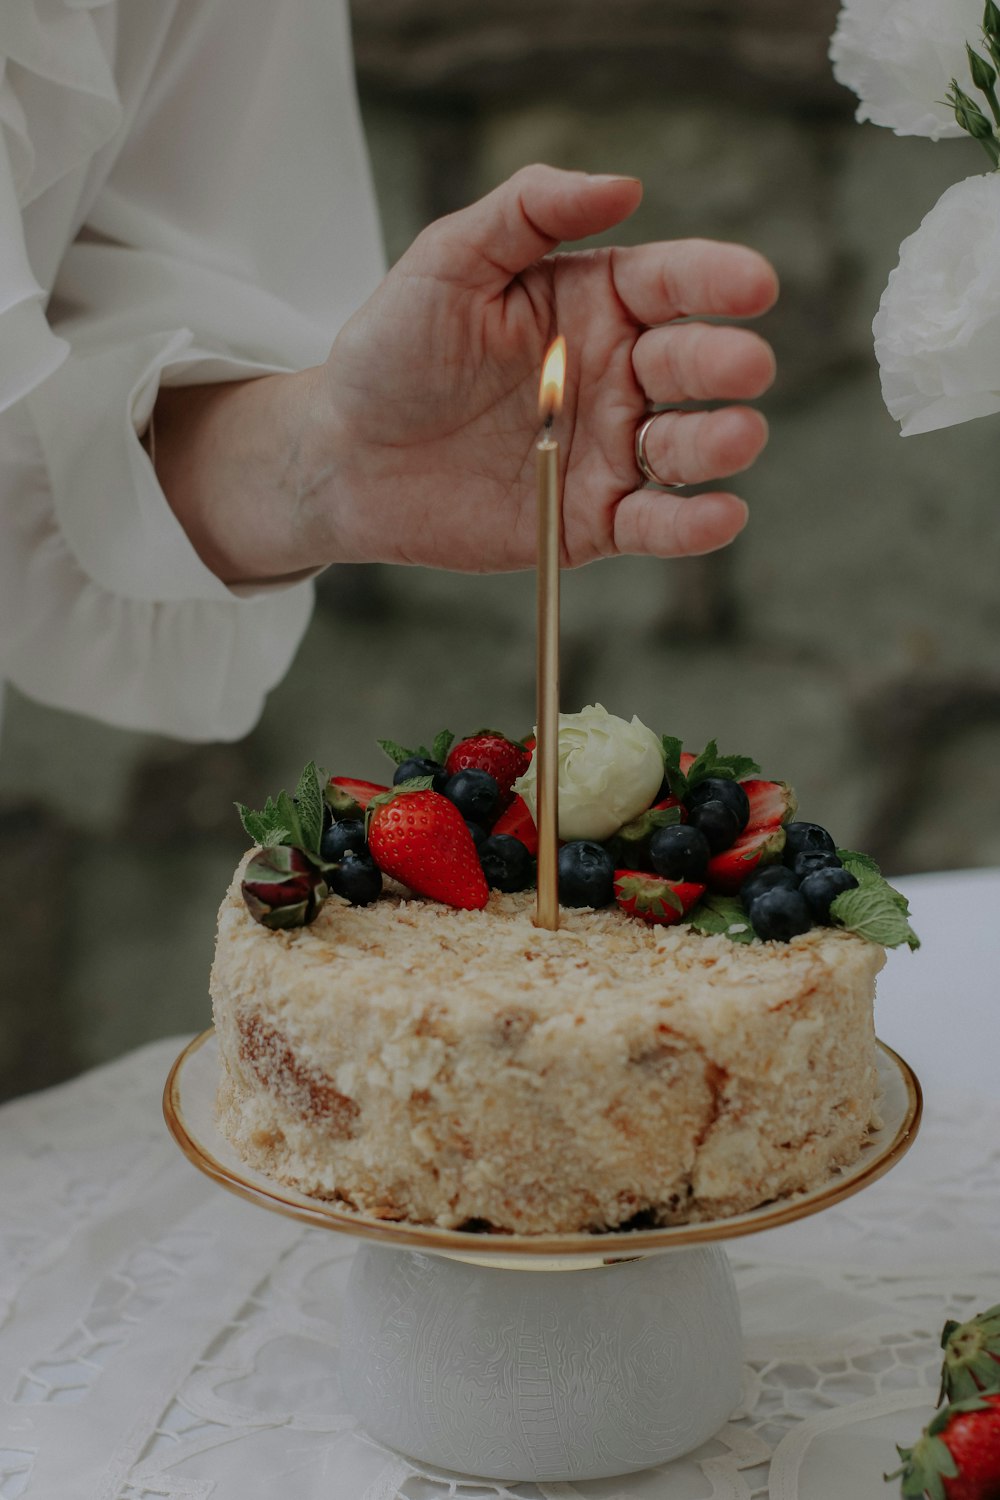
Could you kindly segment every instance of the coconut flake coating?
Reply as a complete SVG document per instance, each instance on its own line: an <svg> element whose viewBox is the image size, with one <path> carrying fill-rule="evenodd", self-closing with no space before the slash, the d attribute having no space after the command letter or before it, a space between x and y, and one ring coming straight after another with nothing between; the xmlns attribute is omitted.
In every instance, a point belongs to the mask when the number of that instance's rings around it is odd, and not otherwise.
<svg viewBox="0 0 1000 1500"><path fill-rule="evenodd" d="M742 945L679 927L657 929L612 909L562 910L555 934L533 926L534 894L492 894L484 911L461 911L396 892L363 909L331 896L310 928L273 932L252 921L239 893L240 869L221 911L211 985L222 1066L218 1103L219 1127L248 1165L301 1190L381 1218L524 1233L611 1229L632 1221L665 1224L736 1214L781 1195L821 1184L833 1168L855 1161L872 1116L876 1083L873 1006L875 976L885 959L882 948L845 932L819 928L791 942Z"/></svg>

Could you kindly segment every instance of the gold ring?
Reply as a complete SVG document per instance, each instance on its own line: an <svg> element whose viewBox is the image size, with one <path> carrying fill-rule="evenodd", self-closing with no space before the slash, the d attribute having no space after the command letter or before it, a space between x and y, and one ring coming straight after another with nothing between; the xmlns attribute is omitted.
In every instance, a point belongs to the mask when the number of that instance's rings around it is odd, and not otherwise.
<svg viewBox="0 0 1000 1500"><path fill-rule="evenodd" d="M651 426L661 413L654 413L643 421L637 429L635 437L635 455L637 465L645 480L661 488L674 490L686 487L684 481L669 483L662 480L651 467L645 449L646 437Z"/></svg>

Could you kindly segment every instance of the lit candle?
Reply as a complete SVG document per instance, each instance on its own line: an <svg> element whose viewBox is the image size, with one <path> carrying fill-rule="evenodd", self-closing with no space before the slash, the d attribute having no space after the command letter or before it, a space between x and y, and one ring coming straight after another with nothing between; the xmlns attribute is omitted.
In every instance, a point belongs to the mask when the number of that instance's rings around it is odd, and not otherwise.
<svg viewBox="0 0 1000 1500"><path fill-rule="evenodd" d="M566 368L566 345L561 335L550 346L543 365L539 395L539 416L545 427L536 449L538 508L537 579L537 713L535 758L536 768L536 815L538 836L536 925L555 932L559 926L558 874L559 590L560 576L561 514L559 479L559 444L551 435L552 422L562 405Z"/></svg>

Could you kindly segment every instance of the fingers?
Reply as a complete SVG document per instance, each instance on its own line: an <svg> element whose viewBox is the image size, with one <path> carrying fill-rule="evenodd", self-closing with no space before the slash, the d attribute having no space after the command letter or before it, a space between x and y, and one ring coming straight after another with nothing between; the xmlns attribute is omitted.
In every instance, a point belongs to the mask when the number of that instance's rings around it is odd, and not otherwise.
<svg viewBox="0 0 1000 1500"><path fill-rule="evenodd" d="M654 490L640 490L628 495L619 502L615 513L613 540L619 553L667 557L701 554L715 550L731 542L746 524L748 513L746 503L734 495L722 492L683 497Z"/></svg>
<svg viewBox="0 0 1000 1500"><path fill-rule="evenodd" d="M761 254L745 246L705 240L687 240L615 249L611 262L616 291L632 317L640 324L656 326L684 316L709 315L752 318L770 309L778 295L778 280L774 269Z"/></svg>
<svg viewBox="0 0 1000 1500"><path fill-rule="evenodd" d="M640 181L630 177L594 176L537 165L526 167L478 202L431 225L417 240L409 253L420 271L426 262L436 275L471 288L505 288L511 279L564 240L580 239L612 227L633 213L643 195Z"/></svg>
<svg viewBox="0 0 1000 1500"><path fill-rule="evenodd" d="M751 465L766 445L768 434L767 422L760 412L748 407L729 407L707 412L665 412L657 415L648 429L645 440L645 454L651 469L662 484L693 484L739 472Z"/></svg>
<svg viewBox="0 0 1000 1500"><path fill-rule="evenodd" d="M773 352L764 339L747 329L684 322L671 327L648 330L637 339L633 353L633 369L639 384L651 405L690 400L752 399L764 393L773 382L776 367Z"/></svg>

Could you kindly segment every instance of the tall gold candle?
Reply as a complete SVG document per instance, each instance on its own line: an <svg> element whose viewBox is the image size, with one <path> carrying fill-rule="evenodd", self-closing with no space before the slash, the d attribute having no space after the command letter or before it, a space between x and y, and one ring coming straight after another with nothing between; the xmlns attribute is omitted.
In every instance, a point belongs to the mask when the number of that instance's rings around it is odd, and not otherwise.
<svg viewBox="0 0 1000 1500"><path fill-rule="evenodd" d="M561 408L565 380L566 360L565 340L560 336L552 343L544 361L539 394L539 415L546 425L536 448L537 484L537 604L536 745L534 753L536 768L536 816L538 835L536 925L555 932L559 926L558 873L559 598L561 531L561 499L559 485L560 448L550 431L553 417Z"/></svg>

